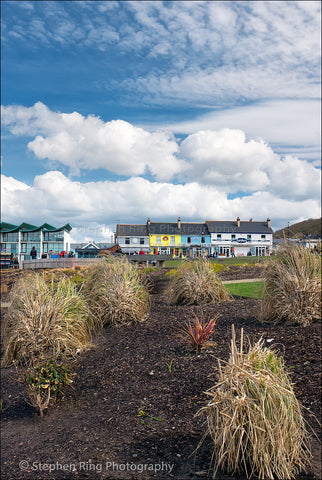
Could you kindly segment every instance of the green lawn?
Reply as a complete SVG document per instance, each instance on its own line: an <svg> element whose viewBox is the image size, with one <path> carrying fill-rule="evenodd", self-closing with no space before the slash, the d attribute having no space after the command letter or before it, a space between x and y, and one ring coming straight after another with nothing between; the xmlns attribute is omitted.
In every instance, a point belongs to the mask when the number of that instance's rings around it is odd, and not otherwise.
<svg viewBox="0 0 322 480"><path fill-rule="evenodd" d="M263 262L267 261L269 257L264 257L252 256L250 257L231 257L215 258L217 259L211 258L210 261L212 263L217 263L223 265L250 265L256 263ZM170 268L174 268L182 264L186 260L177 259L165 261L165 267Z"/></svg>
<svg viewBox="0 0 322 480"><path fill-rule="evenodd" d="M255 281L257 282L237 283L225 284L226 288L231 295L241 296L255 298L263 298L264 294L264 281Z"/></svg>

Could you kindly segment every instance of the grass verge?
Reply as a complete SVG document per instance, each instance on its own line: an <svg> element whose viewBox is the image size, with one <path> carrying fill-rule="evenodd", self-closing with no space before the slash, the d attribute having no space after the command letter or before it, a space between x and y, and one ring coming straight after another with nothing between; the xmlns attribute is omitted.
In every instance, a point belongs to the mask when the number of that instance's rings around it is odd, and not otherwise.
<svg viewBox="0 0 322 480"><path fill-rule="evenodd" d="M254 298L264 298L264 281L257 281L255 282L251 282L235 283L225 284L226 289L231 295L238 296Z"/></svg>

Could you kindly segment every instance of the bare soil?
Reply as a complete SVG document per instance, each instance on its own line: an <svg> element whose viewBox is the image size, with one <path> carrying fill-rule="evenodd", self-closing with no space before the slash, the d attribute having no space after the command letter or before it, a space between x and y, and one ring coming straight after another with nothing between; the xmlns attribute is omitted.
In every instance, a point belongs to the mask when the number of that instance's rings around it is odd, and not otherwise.
<svg viewBox="0 0 322 480"><path fill-rule="evenodd" d="M93 347L78 357L73 387L68 390L65 397L50 407L42 419L26 402L26 393L17 379L14 367L1 369L2 426L1 451L2 479L30 480L39 479L118 479L130 480L206 478L211 459L211 439L207 437L200 448L195 452L204 431L204 418L194 416L207 401L205 391L217 381L217 358L228 361L232 323L239 334L241 326L252 342L262 337L277 349L284 358L291 375L297 397L305 407L304 416L311 428L321 438L321 430L316 419L321 419L321 324L317 323L305 328L298 326L265 326L259 323L258 316L261 300L240 298L218 305L196 306L168 306L162 293L151 294L150 315L144 323L120 328L106 327L101 334L93 339ZM210 318L219 314L213 337L214 347L199 354L190 351L175 334L178 323L192 319L195 314ZM321 480L321 453L319 441L312 435L313 467L305 474L298 475L297 480ZM226 279L262 277L261 267L231 267L220 274ZM216 479L246 480L242 475L229 475L219 471ZM7 283L21 274L17 272L7 277ZM2 308L2 319L7 309ZM5 292L2 301L7 301Z"/></svg>

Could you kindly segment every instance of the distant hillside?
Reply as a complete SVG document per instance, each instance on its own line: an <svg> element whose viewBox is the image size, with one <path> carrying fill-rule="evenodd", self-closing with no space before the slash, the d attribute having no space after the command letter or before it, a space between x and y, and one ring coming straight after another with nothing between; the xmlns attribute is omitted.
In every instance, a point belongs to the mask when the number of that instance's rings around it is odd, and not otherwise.
<svg viewBox="0 0 322 480"><path fill-rule="evenodd" d="M274 238L283 238L283 230L285 233L286 238L301 238L305 236L312 235L321 234L322 226L321 218L317 219L309 219L289 226L289 233L288 230L288 226L287 226L280 230L274 231Z"/></svg>

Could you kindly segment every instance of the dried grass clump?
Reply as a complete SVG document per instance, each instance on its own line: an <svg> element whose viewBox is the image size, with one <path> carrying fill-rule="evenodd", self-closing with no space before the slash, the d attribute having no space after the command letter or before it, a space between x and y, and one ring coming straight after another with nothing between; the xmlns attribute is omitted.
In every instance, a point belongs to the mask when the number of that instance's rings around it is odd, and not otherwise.
<svg viewBox="0 0 322 480"><path fill-rule="evenodd" d="M136 322L141 322L146 319L150 303L150 299L142 277L137 267L128 262L126 258L110 257L106 257L93 265L91 275L85 285L86 296L93 314L102 320L102 324L124 325Z"/></svg>
<svg viewBox="0 0 322 480"><path fill-rule="evenodd" d="M321 318L321 258L307 249L297 246L295 247L287 247L280 251L270 263L265 273L265 291L263 305L260 317L264 321L270 321L276 323L282 323L299 324L306 326Z"/></svg>
<svg viewBox="0 0 322 480"><path fill-rule="evenodd" d="M2 363L5 367L14 361L29 364L35 362L38 358L57 359L63 356L72 356L82 351L90 345L91 331L94 326L90 318L90 312L86 301L82 295L76 291L76 287L66 278L59 281L47 283L42 275L32 273L19 280L14 286L10 293L11 304L6 315L3 334L4 352Z"/></svg>
<svg viewBox="0 0 322 480"><path fill-rule="evenodd" d="M188 305L203 304L214 302L220 302L232 299L215 272L213 267L207 259L197 259L199 260L187 261L178 267L165 294L168 298L169 304L184 304Z"/></svg>
<svg viewBox="0 0 322 480"><path fill-rule="evenodd" d="M283 359L277 356L275 351L264 347L262 339L248 349L248 353L243 353L243 329L241 333L241 341L240 352L236 347L234 327L230 359L223 370L219 362L220 379L218 383L206 392L211 398L208 404L198 412L207 414L207 432L212 436L215 462L214 478L219 467L231 474L245 472L248 478L254 475L261 479L291 479L310 464L311 455L308 445L308 436L302 414L301 407L295 396L290 379L285 371Z"/></svg>

